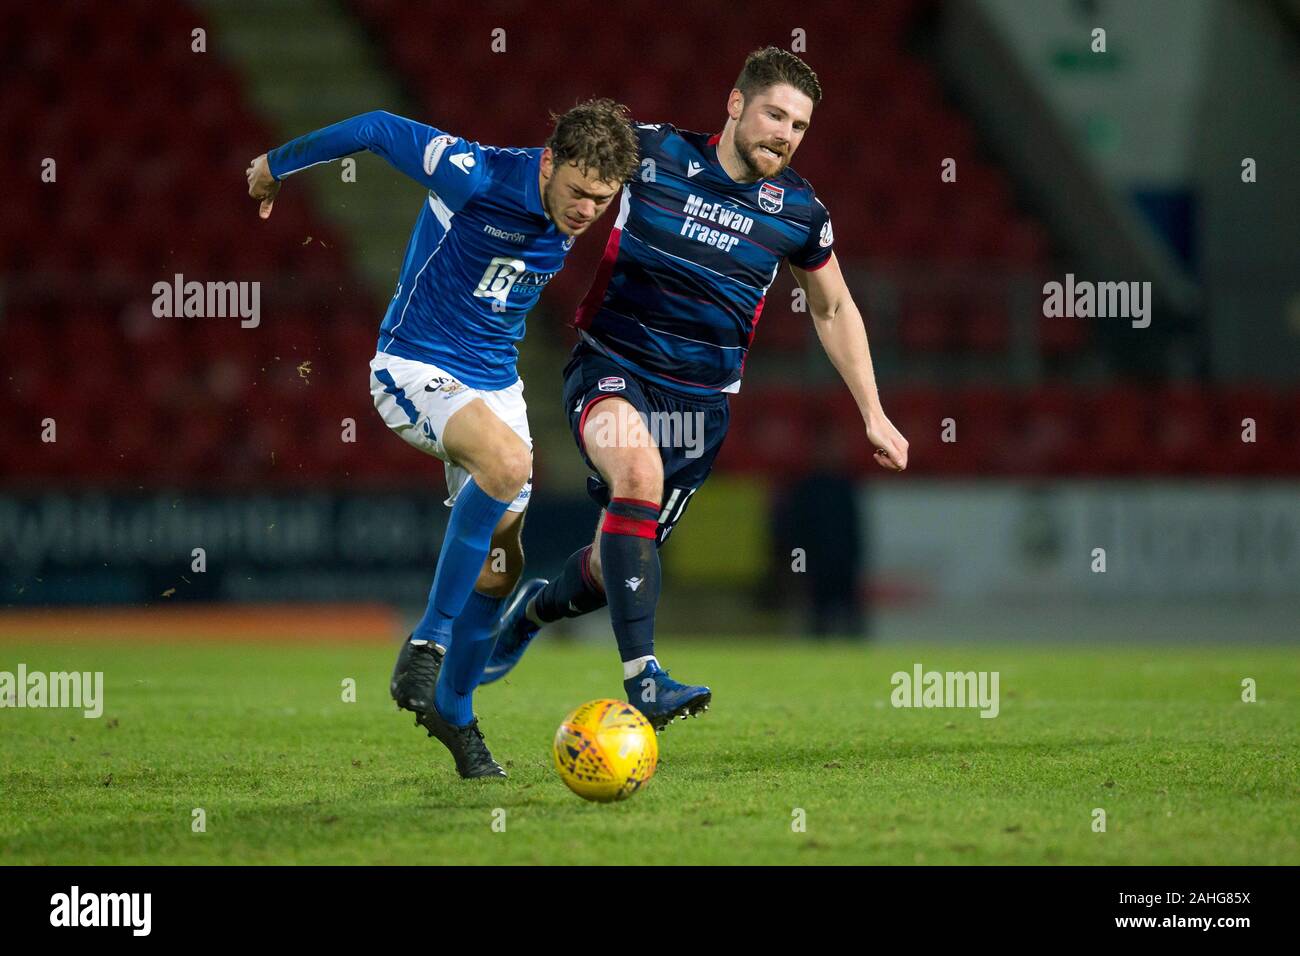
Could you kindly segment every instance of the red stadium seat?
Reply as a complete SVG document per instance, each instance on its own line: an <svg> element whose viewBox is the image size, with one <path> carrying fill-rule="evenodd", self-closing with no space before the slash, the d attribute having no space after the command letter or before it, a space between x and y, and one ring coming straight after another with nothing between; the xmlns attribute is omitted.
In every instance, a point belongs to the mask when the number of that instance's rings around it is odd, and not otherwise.
<svg viewBox="0 0 1300 956"><path fill-rule="evenodd" d="M11 370L0 384L0 452L17 478L232 484L305 481L440 484L441 465L390 435L370 405L365 375L384 305L366 293L349 240L313 209L307 190L263 224L237 193L241 164L275 138L224 55L196 60L183 38L208 19L196 4L120 0L112 4L5 5L0 30L13 57L0 90L1 155L12 169L35 169L46 155L59 157L58 183L10 192L0 224L0 275L7 281L0 341ZM1006 290L1040 274L1053 249L1042 224L1022 211L1008 174L982 151L975 125L946 95L939 70L904 40L928 4L914 0L832 1L801 12L827 96L795 166L814 183L834 217L839 258L887 287L879 300L897 320L897 342L908 386L884 388L886 410L911 443L911 470L924 476L1300 474L1300 397L1261 389L1064 385L1092 353L1088 321L1030 316L1052 385L1031 386L1000 381L1025 303ZM546 135L547 113L593 93L621 98L639 119L715 132L737 64L718 54L716 24L725 21L746 44L772 40L770 17L740 16L723 0L694 2L670 33L656 27L662 11L645 0L609 10L600 25L557 26L544 4L423 6L398 0L349 0L426 119L486 143L530 146ZM839 381L807 386L746 384L718 467L764 475L805 469L825 440L840 442L852 468L876 474L858 411ZM261 327L241 329L238 318L153 318L149 288L177 272L192 280L261 280ZM800 353L815 347L809 317L789 310L790 279L783 273L770 292L754 347L774 357L760 372L793 368ZM529 335L573 336L560 328L587 287L602 241L584 240L544 295ZM512 83L485 82L506 62L488 43L496 26L506 27ZM35 425L47 415L59 421L57 445L33 443ZM341 419L356 419L357 443L339 441ZM939 163L957 159L957 182L941 183ZM236 193L197 189L194 184L228 183L234 169ZM993 381L946 392L926 382ZM945 418L954 419L957 442L941 439ZM1245 418L1254 421L1254 442L1240 440ZM542 380L540 400L551 401L555 382ZM477 36L473 43L442 44L446 36Z"/></svg>
<svg viewBox="0 0 1300 956"><path fill-rule="evenodd" d="M1149 474L1153 472L1154 456L1152 449L1149 423L1151 401L1148 392L1133 386L1119 386L1088 395L1085 400L1089 455L1099 472L1107 474Z"/></svg>

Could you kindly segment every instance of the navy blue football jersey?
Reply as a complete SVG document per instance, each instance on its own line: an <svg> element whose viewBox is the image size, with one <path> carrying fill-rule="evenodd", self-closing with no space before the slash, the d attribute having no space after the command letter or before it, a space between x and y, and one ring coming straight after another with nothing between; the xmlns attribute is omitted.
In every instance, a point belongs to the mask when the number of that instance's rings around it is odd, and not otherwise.
<svg viewBox="0 0 1300 956"><path fill-rule="evenodd" d="M679 130L668 124L636 124L642 159L641 171L623 188L618 215L592 285L577 312L575 323L583 340L630 371L654 383L696 395L738 391L746 358L770 287L783 260L805 270L816 270L831 260L833 237L829 215L808 182L788 167L779 176L750 183L734 182L719 162L716 149L719 137Z"/></svg>

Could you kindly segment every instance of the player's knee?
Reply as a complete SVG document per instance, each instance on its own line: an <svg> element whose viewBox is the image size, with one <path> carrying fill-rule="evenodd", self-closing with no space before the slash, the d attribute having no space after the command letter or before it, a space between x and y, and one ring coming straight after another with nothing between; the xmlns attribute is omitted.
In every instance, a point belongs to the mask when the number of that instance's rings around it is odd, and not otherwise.
<svg viewBox="0 0 1300 956"><path fill-rule="evenodd" d="M660 502L662 496L663 474L662 463L656 450L650 449L648 454L627 455L611 470L610 485L613 497L635 498L648 501Z"/></svg>
<svg viewBox="0 0 1300 956"><path fill-rule="evenodd" d="M528 481L531 471L531 456L527 447L521 442L517 441L512 444L507 444L491 457L491 463L474 476L476 481L484 492L499 500L512 500Z"/></svg>

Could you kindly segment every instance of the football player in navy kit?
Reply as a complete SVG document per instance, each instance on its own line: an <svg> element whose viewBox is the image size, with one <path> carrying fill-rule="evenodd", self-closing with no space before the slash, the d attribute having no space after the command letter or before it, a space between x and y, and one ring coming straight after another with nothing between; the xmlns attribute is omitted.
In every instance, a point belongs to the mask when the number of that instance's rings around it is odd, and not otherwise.
<svg viewBox="0 0 1300 956"><path fill-rule="evenodd" d="M822 94L815 73L794 54L770 46L750 54L726 103L727 119L720 133L711 136L678 130L667 124L637 124L643 172L624 185L616 221L592 286L575 316L580 339L565 370L564 403L576 441L591 470L589 492L604 508L593 544L573 554L556 580L522 583L506 607L483 682L499 679L513 667L544 623L608 607L623 662L625 693L657 728L708 708L711 690L675 681L661 668L654 649L654 616L661 586L658 550L709 473L728 427L728 394L737 391L766 293L784 260L805 292L820 342L856 400L876 462L888 470L906 468L908 443L885 415L879 399L864 325L834 255L831 218L809 184L789 167ZM688 418L702 425L703 441L690 448L649 433L651 424Z"/></svg>

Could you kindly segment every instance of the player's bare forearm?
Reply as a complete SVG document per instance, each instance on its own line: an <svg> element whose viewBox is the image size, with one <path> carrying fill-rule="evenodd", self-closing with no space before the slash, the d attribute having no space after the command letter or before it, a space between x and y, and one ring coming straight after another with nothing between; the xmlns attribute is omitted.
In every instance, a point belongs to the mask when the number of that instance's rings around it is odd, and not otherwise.
<svg viewBox="0 0 1300 956"><path fill-rule="evenodd" d="M850 390L862 415L868 438L874 446L876 462L891 470L903 470L907 465L908 443L884 413L880 400L864 321L848 290L836 260L833 256L826 265L814 271L794 270L797 281L805 291L817 334L822 347Z"/></svg>
<svg viewBox="0 0 1300 956"><path fill-rule="evenodd" d="M852 300L848 299L830 310L820 313L813 311L814 326L823 349L851 392L865 420L882 412L865 326L861 314Z"/></svg>

